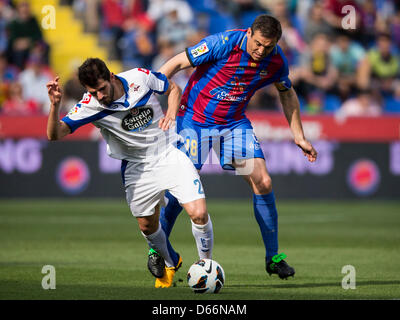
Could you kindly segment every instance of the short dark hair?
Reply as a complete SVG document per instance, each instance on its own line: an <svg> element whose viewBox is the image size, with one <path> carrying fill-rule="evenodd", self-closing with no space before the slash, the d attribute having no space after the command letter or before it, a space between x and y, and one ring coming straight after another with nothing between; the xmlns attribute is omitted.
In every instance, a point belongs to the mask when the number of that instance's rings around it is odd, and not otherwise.
<svg viewBox="0 0 400 320"><path fill-rule="evenodd" d="M261 15L259 15L254 21L251 27L252 35L253 35L255 31L260 31L262 36L268 39L272 39L276 38L278 40L281 38L282 34L282 30L280 22L275 18L269 15L265 14Z"/></svg>
<svg viewBox="0 0 400 320"><path fill-rule="evenodd" d="M98 81L101 79L108 81L110 80L110 72L105 63L105 62L98 58L89 58L78 68L78 75L80 83L84 86L88 86L93 88L97 86Z"/></svg>

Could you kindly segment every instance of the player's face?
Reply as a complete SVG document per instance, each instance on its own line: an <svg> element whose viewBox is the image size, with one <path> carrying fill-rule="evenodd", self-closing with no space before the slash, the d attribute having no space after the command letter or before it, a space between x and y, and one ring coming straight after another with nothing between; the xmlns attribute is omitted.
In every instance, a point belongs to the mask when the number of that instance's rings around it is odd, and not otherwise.
<svg viewBox="0 0 400 320"><path fill-rule="evenodd" d="M114 92L114 88L111 82L103 79L99 79L96 86L92 88L93 87L86 86L86 88L90 94L96 98L99 102L105 105L110 105L113 101Z"/></svg>
<svg viewBox="0 0 400 320"><path fill-rule="evenodd" d="M277 39L270 39L263 37L260 31L257 30L252 34L250 27L247 32L247 38L248 36L247 45L247 49L246 47L247 52L254 60L259 61L266 57L275 47L277 43Z"/></svg>

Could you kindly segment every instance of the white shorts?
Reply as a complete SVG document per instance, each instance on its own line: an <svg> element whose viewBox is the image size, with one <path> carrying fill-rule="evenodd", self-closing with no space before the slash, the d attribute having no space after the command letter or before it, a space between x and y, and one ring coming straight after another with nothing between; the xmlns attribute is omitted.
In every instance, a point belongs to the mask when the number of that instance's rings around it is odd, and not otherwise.
<svg viewBox="0 0 400 320"><path fill-rule="evenodd" d="M151 163L127 162L126 169L122 171L125 187L127 201L133 216L138 217L149 216L154 214L156 205L165 206L164 194L167 189L181 204L190 202L201 198L205 198L203 187L198 173L191 161L184 153L175 147L171 147L162 154L159 159Z"/></svg>

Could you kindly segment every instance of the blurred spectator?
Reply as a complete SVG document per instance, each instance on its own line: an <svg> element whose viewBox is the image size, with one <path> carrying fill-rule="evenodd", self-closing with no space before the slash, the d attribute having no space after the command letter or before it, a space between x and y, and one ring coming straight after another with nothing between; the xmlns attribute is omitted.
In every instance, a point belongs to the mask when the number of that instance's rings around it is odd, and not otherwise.
<svg viewBox="0 0 400 320"><path fill-rule="evenodd" d="M152 30L154 27L154 22L147 16L145 9L144 1L140 0L102 0L101 10L104 18L103 24L107 31L110 33L112 42L112 56L120 60L122 59L122 50L127 47L126 40L122 38L126 33L133 32L136 27L143 24L148 30Z"/></svg>
<svg viewBox="0 0 400 320"><path fill-rule="evenodd" d="M12 20L14 16L14 12L9 4L9 0L0 0L0 53L5 52L7 48L7 40L6 27L8 23Z"/></svg>
<svg viewBox="0 0 400 320"><path fill-rule="evenodd" d="M346 100L337 112L335 116L340 120L343 120L348 117L371 116L379 116L382 112L382 108L378 103L371 90L368 89L364 90L360 90L356 97Z"/></svg>
<svg viewBox="0 0 400 320"><path fill-rule="evenodd" d="M397 10L394 15L389 19L390 23L389 29L392 36L393 41L397 48L400 48L400 10Z"/></svg>
<svg viewBox="0 0 400 320"><path fill-rule="evenodd" d="M78 72L76 68L70 79L63 85L63 89L64 95L62 101L62 112L68 112L71 108L71 107L77 103L81 100L83 95L85 94L86 90L81 84L78 77Z"/></svg>
<svg viewBox="0 0 400 320"><path fill-rule="evenodd" d="M0 107L7 97L10 83L11 83L16 80L18 74L18 70L14 67L10 65L7 64L7 59L5 55L0 53Z"/></svg>
<svg viewBox="0 0 400 320"><path fill-rule="evenodd" d="M149 0L149 4L147 12L149 18L156 22L158 21L169 12L171 11L171 7L177 11L177 20L183 23L187 24L192 22L194 17L193 12L191 8L186 1L180 0Z"/></svg>
<svg viewBox="0 0 400 320"><path fill-rule="evenodd" d="M157 40L167 41L173 43L177 50L179 51L184 49L185 45L184 43L189 34L193 32L193 27L192 25L194 16L191 8L187 2L178 0L158 1L160 0L151 0L148 10L148 14L157 24L156 30Z"/></svg>
<svg viewBox="0 0 400 320"><path fill-rule="evenodd" d="M100 19L99 13L100 7L100 2L103 0L61 0L61 4L71 5L73 9L75 16L82 20L84 27L85 32L90 32L94 33L99 31Z"/></svg>
<svg viewBox="0 0 400 320"><path fill-rule="evenodd" d="M8 24L7 28L9 40L7 49L9 62L13 63L21 69L25 67L26 60L28 59L30 50L43 40L41 31L38 22L31 12L29 3L26 1L22 1L17 3L17 15L15 19Z"/></svg>
<svg viewBox="0 0 400 320"><path fill-rule="evenodd" d="M295 73L296 75L293 80L297 92L305 97L310 107L311 105L314 113L315 103L321 100L321 95L332 90L334 87L338 78L338 73L329 56L330 44L326 35L321 33L315 36L310 45L310 51L304 53L301 58L300 67L296 68ZM317 106L318 110L322 109L322 106Z"/></svg>
<svg viewBox="0 0 400 320"><path fill-rule="evenodd" d="M269 2L268 7L269 10L271 15L272 15L276 18L281 22L284 20L288 20L288 24L292 26L302 35L304 30L302 25L296 15L292 14L291 13L289 9L289 1L285 0L275 0Z"/></svg>
<svg viewBox="0 0 400 320"><path fill-rule="evenodd" d="M291 56L286 57L291 59L293 64L297 64L298 56L305 52L307 46L298 30L292 26L290 20L286 18L282 18L281 22L282 28L282 36L279 43L285 42L284 46L286 46L286 51Z"/></svg>
<svg viewBox="0 0 400 320"><path fill-rule="evenodd" d="M122 61L126 69L138 67L142 67L150 69L152 61L155 55L155 41L153 33L151 32L152 24L151 22L147 23L139 20L133 28L129 31L125 33L121 40L122 57Z"/></svg>
<svg viewBox="0 0 400 320"><path fill-rule="evenodd" d="M291 66L299 64L298 63L299 53L292 47L290 47L285 37L282 36L280 40L279 39L278 44L281 48L286 57L288 62L289 68L291 68Z"/></svg>
<svg viewBox="0 0 400 320"><path fill-rule="evenodd" d="M312 91L306 96L306 103L304 109L305 112L309 114L318 114L323 113L324 104L327 99L326 92L320 89L317 89Z"/></svg>
<svg viewBox="0 0 400 320"><path fill-rule="evenodd" d="M43 59L38 53L33 53L30 57L27 63L27 68L20 73L19 77L19 81L24 88L23 95L24 99L28 100L32 100L36 103L39 108L40 112L47 114L50 109L50 102L48 98L46 86L47 82L53 79L53 74L49 68L44 64Z"/></svg>
<svg viewBox="0 0 400 320"><path fill-rule="evenodd" d="M144 27L148 32L152 32L154 30L155 24L153 19L146 13L147 7L147 1L141 0L123 0L124 6L123 5L124 11L124 16L125 18L123 26L125 32L131 31L137 27L138 25Z"/></svg>
<svg viewBox="0 0 400 320"><path fill-rule="evenodd" d="M386 95L392 95L394 88L395 80L399 75L400 62L397 54L393 51L391 37L388 33L382 33L377 36L376 46L368 51L367 55L362 61L358 75L358 83L360 88L366 88L373 87L381 91Z"/></svg>
<svg viewBox="0 0 400 320"><path fill-rule="evenodd" d="M100 4L101 0L84 0L84 14L85 28L87 32L93 32L91 33L98 32L99 30L99 26L100 22L99 17Z"/></svg>
<svg viewBox="0 0 400 320"><path fill-rule="evenodd" d="M333 29L326 21L323 16L324 12L323 7L321 1L317 1L314 5L311 6L309 14L309 18L305 25L304 38L307 43L310 43L315 36L315 35L319 33L323 33L329 36L333 35Z"/></svg>
<svg viewBox="0 0 400 320"><path fill-rule="evenodd" d="M394 86L394 90L393 97L384 99L385 107L385 111L394 112L400 112L400 79L396 79Z"/></svg>
<svg viewBox="0 0 400 320"><path fill-rule="evenodd" d="M381 18L385 20L389 19L393 14L396 11L400 9L400 4L398 0L375 0L375 6L378 13Z"/></svg>
<svg viewBox="0 0 400 320"><path fill-rule="evenodd" d="M122 58L122 54L121 49L119 42L124 34L123 25L125 19L123 1L121 0L102 0L102 10L104 18L104 24L107 30L110 32L112 40L111 46L112 56L119 60Z"/></svg>
<svg viewBox="0 0 400 320"><path fill-rule="evenodd" d="M176 74L175 74L173 78L174 82L178 84L182 89L184 89L191 75L195 70L195 68L190 67ZM198 31L191 34L185 43L185 47L189 47L193 46L198 43L204 38L208 35L205 31ZM180 51L178 47L178 51L175 47L176 52Z"/></svg>
<svg viewBox="0 0 400 320"><path fill-rule="evenodd" d="M180 45L185 42L187 37L192 31L191 21L184 21L179 19L178 12L178 8L174 4L174 2L171 2L171 6L166 6L164 13L165 15L158 20L157 27L157 38L170 42L175 45ZM183 50L184 46L180 49Z"/></svg>
<svg viewBox="0 0 400 320"><path fill-rule="evenodd" d="M337 85L340 98L343 100L347 99L351 93L352 89L356 89L357 82L356 73L357 75L360 63L365 56L365 51L361 45L356 42L351 40L346 34L343 33L336 36L336 40L330 51L330 57L339 74L338 83Z"/></svg>
<svg viewBox="0 0 400 320"><path fill-rule="evenodd" d="M151 69L156 71L166 62L176 54L178 53L175 47L171 42L165 41L160 40L160 42L158 46L158 50L159 54L154 58L152 64ZM172 79L183 91L189 79L192 72L193 72L194 68L188 68L174 75ZM167 108L167 96L163 95L156 96L161 103L163 108Z"/></svg>
<svg viewBox="0 0 400 320"><path fill-rule="evenodd" d="M14 82L10 84L9 93L8 97L4 103L0 114L8 115L23 116L27 116L36 114L41 111L39 111L39 107L35 101L31 99L25 99L23 96L22 86L19 82Z"/></svg>
<svg viewBox="0 0 400 320"><path fill-rule="evenodd" d="M85 22L86 30L95 32L101 28L111 41L111 57L121 60L125 68L144 67L156 70L177 52L197 43L212 30L216 32L227 29L249 27L244 22L253 21L255 14L268 13L278 18L282 24L283 34L279 44L287 57L290 69L290 77L302 103L303 110L309 113L325 112L327 96L349 102L358 88L372 88L374 95L390 96L394 102L400 101L400 63L398 55L400 48L400 1L390 0L209 0L60 0L60 3L72 6ZM6 51L9 62L20 68L24 91L36 100L37 111L46 112L48 106L43 106L42 93L36 90L48 71L46 67L48 48L36 44L44 42L37 22L31 14L27 0L14 1L17 11L10 6L11 0L0 0L0 105L5 99L10 84L17 79L19 70L6 63L1 53ZM271 86L258 91L248 105L248 109L280 110L276 90ZM73 76L64 86L67 98L63 102L67 111L81 96L84 90ZM353 5L357 11L356 30L342 30L342 19L347 13L341 12L344 5ZM193 67L174 75L174 81L184 89ZM34 63L39 51L44 57L40 65ZM354 101L362 102L365 97L357 95ZM30 66L25 66L27 59L32 54Z"/></svg>
<svg viewBox="0 0 400 320"><path fill-rule="evenodd" d="M365 47L369 47L374 42L377 32L385 32L387 28L385 21L380 17L377 11L374 0L366 0L361 2L362 29L362 33L360 33L360 38L358 39Z"/></svg>
<svg viewBox="0 0 400 320"><path fill-rule="evenodd" d="M311 7L312 8L322 0L300 0L302 1L294 0L290 0L290 8L293 13L297 18L298 19L300 24L301 24L303 36L305 31L305 27L310 18ZM263 0L257 0L260 1L265 1Z"/></svg>
<svg viewBox="0 0 400 320"><path fill-rule="evenodd" d="M157 70L166 62L176 54L177 52L172 42L165 40L161 40L161 38L158 42L157 50L158 48L158 53L153 60L152 65L152 70Z"/></svg>

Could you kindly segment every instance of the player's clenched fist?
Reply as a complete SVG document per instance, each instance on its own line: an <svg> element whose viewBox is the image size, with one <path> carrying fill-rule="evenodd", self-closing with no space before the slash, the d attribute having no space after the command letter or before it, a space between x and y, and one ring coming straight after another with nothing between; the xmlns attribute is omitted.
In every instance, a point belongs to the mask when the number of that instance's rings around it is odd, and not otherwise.
<svg viewBox="0 0 400 320"><path fill-rule="evenodd" d="M62 93L61 89L59 85L59 78L58 76L53 80L48 82L46 86L48 91L48 95L53 106L58 106L60 103L62 97Z"/></svg>

